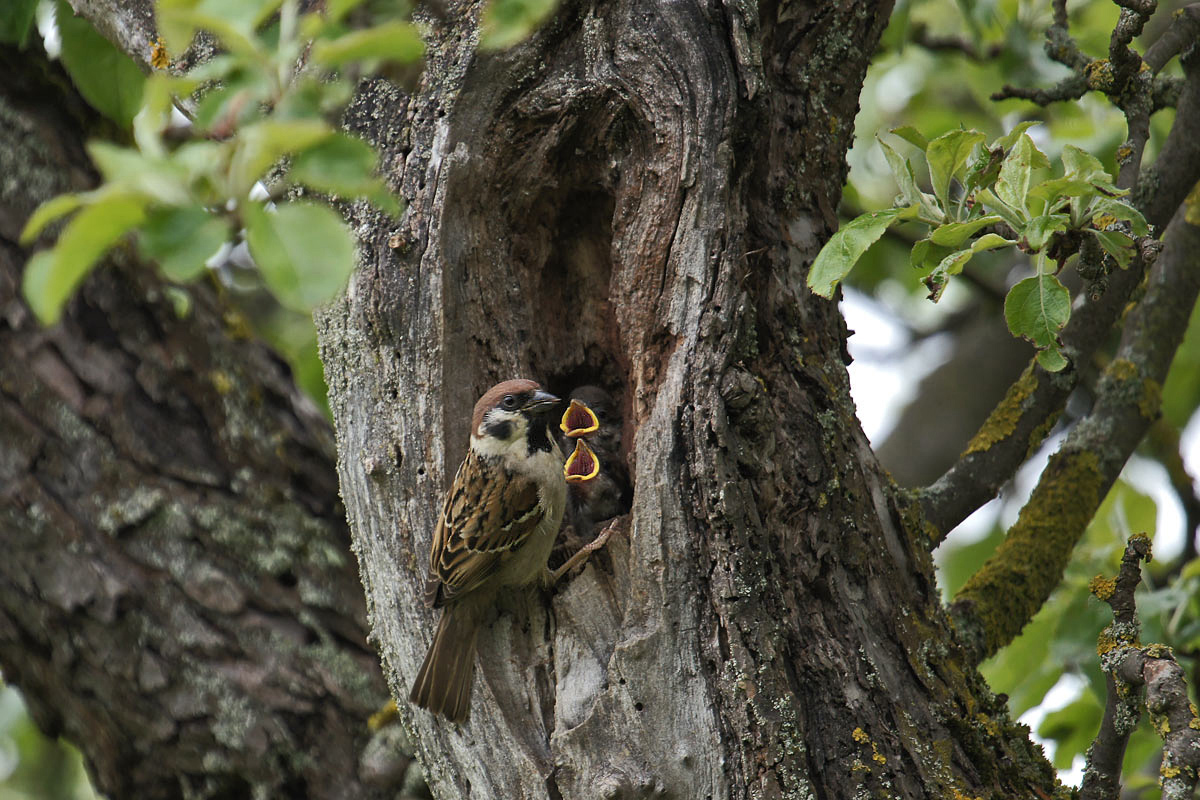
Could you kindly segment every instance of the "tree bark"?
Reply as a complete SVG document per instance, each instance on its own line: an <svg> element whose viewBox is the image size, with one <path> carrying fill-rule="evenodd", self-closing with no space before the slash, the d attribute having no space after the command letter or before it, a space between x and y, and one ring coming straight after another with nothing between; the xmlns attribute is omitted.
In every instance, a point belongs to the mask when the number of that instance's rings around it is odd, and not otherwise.
<svg viewBox="0 0 1200 800"><path fill-rule="evenodd" d="M836 308L805 289L805 269L833 228L862 76L890 9L889 2L703 4L567 0L543 29L505 54L475 51L480 3L457 3L445 17L431 17L425 83L409 102L376 84L366 88L348 120L381 146L410 207L397 226L360 213L365 258L345 297L318 319L339 443L339 472L376 636L394 695L405 697L436 621L419 600L425 559L442 492L466 448L470 407L484 388L500 379L524 374L561 393L583 382L612 389L624 409L635 500L622 537L610 542L608 556L548 598L532 592L508 597L480 640L480 668L470 722L456 727L401 704L438 797L849 797L866 792L906 797L1050 795L1054 772L988 689L956 642L938 595L920 514L887 479L858 428L844 365L845 328Z"/></svg>
<svg viewBox="0 0 1200 800"><path fill-rule="evenodd" d="M377 659L366 643L365 608L336 484L329 426L294 387L285 365L246 333L248 327L208 285L192 286L190 310L180 313L149 268L120 252L82 287L58 326L41 329L18 294L26 250L15 243L25 220L39 203L60 192L86 189L95 181L81 138L98 125L60 70L36 52L0 48L0 264L0 580L0 662L5 680L21 688L41 729L71 738L83 751L97 788L112 798L383 797L359 776L359 756L368 738L367 717L385 698Z"/></svg>

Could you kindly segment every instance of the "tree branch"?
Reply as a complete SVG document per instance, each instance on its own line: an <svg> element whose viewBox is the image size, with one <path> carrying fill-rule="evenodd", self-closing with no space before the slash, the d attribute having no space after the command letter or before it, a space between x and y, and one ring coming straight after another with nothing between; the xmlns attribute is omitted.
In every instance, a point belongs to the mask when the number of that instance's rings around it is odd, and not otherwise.
<svg viewBox="0 0 1200 800"><path fill-rule="evenodd" d="M1093 411L1071 431L1059 452L1052 457L1031 497L1003 543L976 574L968 580L950 607L958 628L979 661L992 655L1016 636L1058 584L1071 551L1128 458L1158 413L1163 382L1200 290L1200 274L1193 255L1200 251L1200 229L1186 222L1181 211L1168 229L1164 250L1150 270L1144 299L1130 312L1118 351L1101 378Z"/></svg>
<svg viewBox="0 0 1200 800"><path fill-rule="evenodd" d="M947 533L975 510L991 499L1052 428L1078 381L1077 365L1087 361L1124 310L1128 299L1141 279L1142 259L1136 259L1129 269L1109 275L1107 290L1097 299L1089 299L1072 317L1061 336L1072 365L1060 373L1046 373L1034 360L997 406L956 463L944 475L918 494L927 521L935 528L934 544L940 543ZM1194 135L1200 128L1200 78L1190 60L1185 64L1188 74L1174 122L1155 167L1141 177L1135 199L1149 222L1156 227L1164 227L1200 176L1200 138ZM1135 181L1136 176L1122 173L1123 181Z"/></svg>
<svg viewBox="0 0 1200 800"><path fill-rule="evenodd" d="M1094 579L1091 591L1113 607L1114 622L1100 635L1101 665L1107 676L1108 696L1105 715L1096 738L1088 751L1080 800L1116 800L1121 795L1119 782L1123 752L1140 714L1139 688L1146 687L1145 703L1155 729L1165 742L1160 774L1161 796L1175 800L1190 800L1194 797L1200 768L1200 720L1189 700L1183 669L1175 660L1170 648L1157 644L1141 646L1138 641L1139 627L1135 613L1134 592L1140 580L1140 560L1150 560L1150 542L1144 533L1129 539L1117 580Z"/></svg>
<svg viewBox="0 0 1200 800"><path fill-rule="evenodd" d="M1105 660L1107 685L1106 707L1099 732L1087 752L1087 759L1080 792L1080 800L1118 800L1120 793L1120 779L1124 754L1129 737L1135 728L1140 711L1139 698L1132 692L1118 690L1117 680L1111 670L1113 662ZM1127 544L1118 576L1115 581L1098 577L1092 583L1091 592L1109 604L1113 610L1114 621L1100 636L1100 646L1103 656L1117 647L1136 647L1139 628L1135 615L1134 592L1140 581L1140 562L1151 558L1149 538L1144 534L1132 536Z"/></svg>

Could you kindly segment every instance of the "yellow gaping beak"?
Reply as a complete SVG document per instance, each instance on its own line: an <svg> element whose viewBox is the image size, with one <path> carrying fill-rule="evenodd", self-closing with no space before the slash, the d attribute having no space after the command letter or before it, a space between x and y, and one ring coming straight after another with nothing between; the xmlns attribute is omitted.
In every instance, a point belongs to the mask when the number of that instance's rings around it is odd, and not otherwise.
<svg viewBox="0 0 1200 800"><path fill-rule="evenodd" d="M575 449L568 458L564 466L564 475L567 483L579 483L591 480L598 475L600 467L598 459L583 439L577 439Z"/></svg>
<svg viewBox="0 0 1200 800"><path fill-rule="evenodd" d="M563 415L560 424L560 428L567 437L576 438L598 431L599 420L593 411L586 405L576 400L571 400L569 406Z"/></svg>

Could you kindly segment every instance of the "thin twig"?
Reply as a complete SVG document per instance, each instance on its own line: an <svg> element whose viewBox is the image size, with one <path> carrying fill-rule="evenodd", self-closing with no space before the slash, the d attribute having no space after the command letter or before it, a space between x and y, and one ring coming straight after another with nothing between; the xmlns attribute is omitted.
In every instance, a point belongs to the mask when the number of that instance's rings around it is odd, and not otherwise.
<svg viewBox="0 0 1200 800"><path fill-rule="evenodd" d="M1122 763L1128 741L1140 715L1140 700L1134 692L1122 690L1122 679L1112 673L1120 661L1108 656L1113 653L1127 653L1138 646L1139 627L1135 614L1134 592L1140 581L1140 562L1151 558L1150 539L1143 533L1132 536L1126 546L1118 576L1115 581L1097 576L1091 584L1092 593L1109 604L1113 610L1114 622L1100 635L1099 646L1106 675L1107 693L1105 710L1099 732L1087 751L1085 768L1080 790L1080 800L1119 800Z"/></svg>

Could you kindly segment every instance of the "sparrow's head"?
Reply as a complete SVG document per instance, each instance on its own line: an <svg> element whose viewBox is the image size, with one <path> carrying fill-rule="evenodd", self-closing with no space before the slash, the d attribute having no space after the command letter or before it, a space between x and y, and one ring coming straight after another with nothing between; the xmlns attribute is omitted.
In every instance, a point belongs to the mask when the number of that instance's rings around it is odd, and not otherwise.
<svg viewBox="0 0 1200 800"><path fill-rule="evenodd" d="M599 424L599 430L589 436L589 443L601 451L610 458L620 450L622 431L622 415L612 395L600 387L588 385L575 388L570 394L570 399L587 405L595 415Z"/></svg>
<svg viewBox="0 0 1200 800"><path fill-rule="evenodd" d="M472 447L486 455L498 455L508 451L520 442L524 442L528 450L549 450L552 446L547 433L548 423L554 409L560 402L559 398L545 391L533 380L516 379L500 383L488 390L475 405L471 437Z"/></svg>

